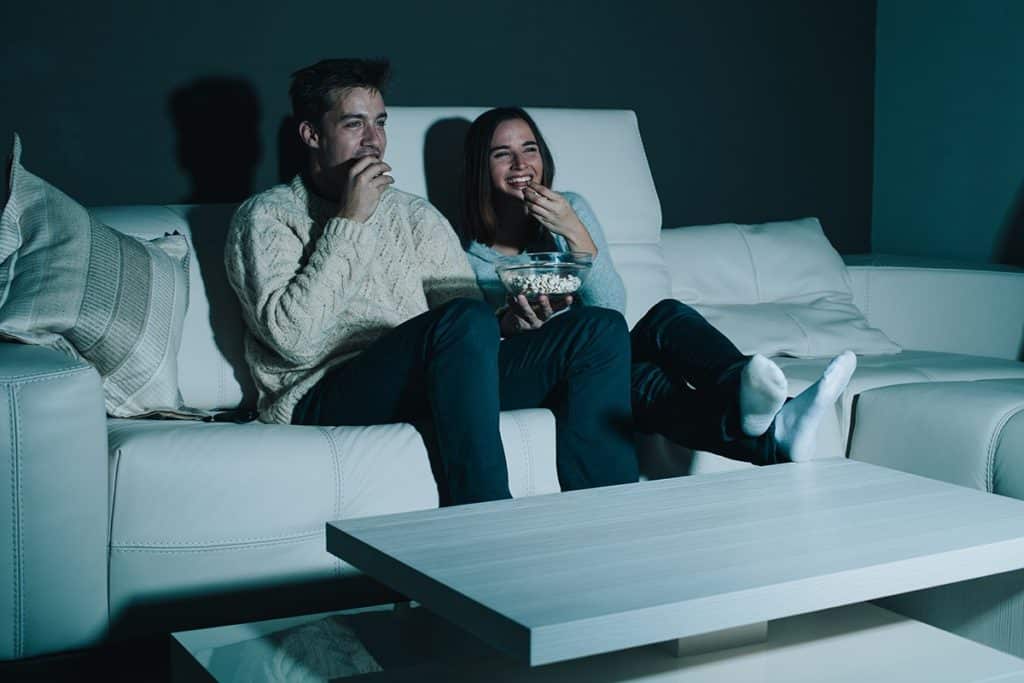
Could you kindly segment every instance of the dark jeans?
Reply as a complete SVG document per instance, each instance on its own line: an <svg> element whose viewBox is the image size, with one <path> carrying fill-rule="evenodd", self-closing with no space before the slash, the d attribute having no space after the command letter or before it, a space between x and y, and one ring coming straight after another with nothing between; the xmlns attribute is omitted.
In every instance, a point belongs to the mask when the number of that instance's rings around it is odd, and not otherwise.
<svg viewBox="0 0 1024 683"><path fill-rule="evenodd" d="M748 437L741 432L739 410L739 380L743 368L750 359L694 309L676 300L663 300L650 309L631 331L632 357L632 406L637 429L644 432L658 433L685 447L715 452L730 458L761 464L777 463L774 423L762 437Z"/></svg>
<svg viewBox="0 0 1024 683"><path fill-rule="evenodd" d="M510 497L507 468L499 433L499 410L545 407L551 409L556 419L557 470L563 491L637 481L638 471L631 435L629 336L623 316L607 309L580 307L553 318L540 328L501 341L494 311L484 302L459 299L412 318L385 334L360 355L332 370L297 404L292 423L319 425L369 425L409 421L421 427L434 457L442 503L458 504Z"/></svg>

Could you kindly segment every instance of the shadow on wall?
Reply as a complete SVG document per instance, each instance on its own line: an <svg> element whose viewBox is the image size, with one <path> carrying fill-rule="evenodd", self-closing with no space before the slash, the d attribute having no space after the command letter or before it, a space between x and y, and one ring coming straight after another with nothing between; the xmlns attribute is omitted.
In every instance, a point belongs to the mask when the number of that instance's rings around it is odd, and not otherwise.
<svg viewBox="0 0 1024 683"><path fill-rule="evenodd" d="M1013 202L1008 211L993 255L993 260L997 263L1024 268L1024 183L1022 183ZM1018 352L1018 360L1024 361L1024 345Z"/></svg>
<svg viewBox="0 0 1024 683"><path fill-rule="evenodd" d="M252 407L256 405L258 394L245 359L242 314L239 302L228 281L224 260L224 246L232 215L237 207L236 203L196 205L189 209L187 219L190 227L193 252L198 264L209 307L209 320L215 343L232 368L233 374L242 391L242 400L239 406L225 405L221 408Z"/></svg>
<svg viewBox="0 0 1024 683"><path fill-rule="evenodd" d="M1024 184L1023 182L1017 193L1015 200L1007 212L1005 220L996 246L996 250L993 256L993 260L998 263L1020 267L1024 267Z"/></svg>
<svg viewBox="0 0 1024 683"><path fill-rule="evenodd" d="M278 162L278 183L288 183L303 170L306 162L306 151L298 133L298 121L292 116L285 116L279 126L277 136Z"/></svg>
<svg viewBox="0 0 1024 683"><path fill-rule="evenodd" d="M462 191L464 166L463 159L463 150L466 133L471 125L469 120L462 118L447 118L435 122L426 133L424 148L424 170L428 200L446 217L464 241L461 231Z"/></svg>
<svg viewBox="0 0 1024 683"><path fill-rule="evenodd" d="M241 201L251 195L255 170L262 156L260 133L261 105L255 90L246 80L224 77L204 77L174 90L169 99L169 109L177 133L177 158L179 167L191 177L192 192L182 200L186 203L213 203Z"/></svg>

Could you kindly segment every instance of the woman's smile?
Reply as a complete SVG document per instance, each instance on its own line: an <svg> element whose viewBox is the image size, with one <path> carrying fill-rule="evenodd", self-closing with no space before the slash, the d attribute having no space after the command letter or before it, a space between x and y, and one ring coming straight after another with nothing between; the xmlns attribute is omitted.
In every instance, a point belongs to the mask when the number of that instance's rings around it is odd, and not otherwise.
<svg viewBox="0 0 1024 683"><path fill-rule="evenodd" d="M519 175L509 176L505 179L507 183L514 188L523 189L533 180L534 176L531 173L526 175Z"/></svg>

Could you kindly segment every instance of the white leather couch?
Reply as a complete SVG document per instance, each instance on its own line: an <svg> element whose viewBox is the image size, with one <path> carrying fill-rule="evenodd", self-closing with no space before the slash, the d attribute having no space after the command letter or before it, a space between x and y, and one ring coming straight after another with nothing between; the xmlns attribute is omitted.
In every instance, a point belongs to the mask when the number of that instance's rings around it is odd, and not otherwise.
<svg viewBox="0 0 1024 683"><path fill-rule="evenodd" d="M91 646L109 637L239 621L377 602L387 593L325 552L323 531L326 520L436 506L437 493L419 435L408 425L328 429L274 425L107 419L98 376L88 365L44 348L0 343L0 435L4 444L0 464L0 529L6 549L0 563L0 659L14 659ZM850 267L854 299L869 321L906 349L898 355L863 357L847 396L822 430L822 455L844 455L856 394L875 387L921 380L968 380L1024 377L1024 364L1018 362L1024 318L1024 273L862 264ZM626 111L535 110L536 118L553 148L558 166L555 187L574 190L588 198L605 228L618 270L626 281L630 324L658 300L679 292L679 258L698 258L701 247L684 229L662 231L660 207L634 114ZM188 313L179 356L179 381L186 404L201 409L231 409L254 404L254 394L241 354L241 319L222 267L222 242L233 206L124 206L95 208L97 218L124 232L150 238L178 229L193 245ZM465 125L482 109L391 108L387 157L399 187L450 207L457 176L451 169ZM514 496L556 492L553 419L545 410L504 413L501 424ZM644 470L653 477L733 466L717 456L685 452L652 438L643 440ZM779 358L795 393L815 380L826 359Z"/></svg>

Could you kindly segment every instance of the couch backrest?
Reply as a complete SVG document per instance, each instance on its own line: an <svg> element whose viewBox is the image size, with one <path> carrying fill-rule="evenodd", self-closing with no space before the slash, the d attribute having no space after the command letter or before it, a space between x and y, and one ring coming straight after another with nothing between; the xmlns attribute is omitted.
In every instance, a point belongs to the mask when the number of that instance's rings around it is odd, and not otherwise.
<svg viewBox="0 0 1024 683"><path fill-rule="evenodd" d="M1016 360L1024 359L1024 270L971 264L966 267L899 265L900 259L892 259L888 266L883 257L881 265L853 265L849 267L853 288L854 300L870 324L881 329L896 342L909 349L956 353Z"/></svg>
<svg viewBox="0 0 1024 683"><path fill-rule="evenodd" d="M617 267L627 286L627 318L632 325L654 302L669 295L669 277L658 248L661 224L660 206L634 112L618 110L529 109L553 151L556 164L555 188L575 191L587 198L603 225ZM194 249L190 275L190 301L179 359L180 381L185 404L199 408L227 408L255 404L255 392L243 358L242 324L237 302L226 280L223 264L223 240L235 205L157 206L124 205L93 209L97 218L123 232L148 238L177 230L188 237ZM469 124L485 108L389 107L387 162L392 165L397 187L430 199L449 216L456 216L462 139Z"/></svg>

